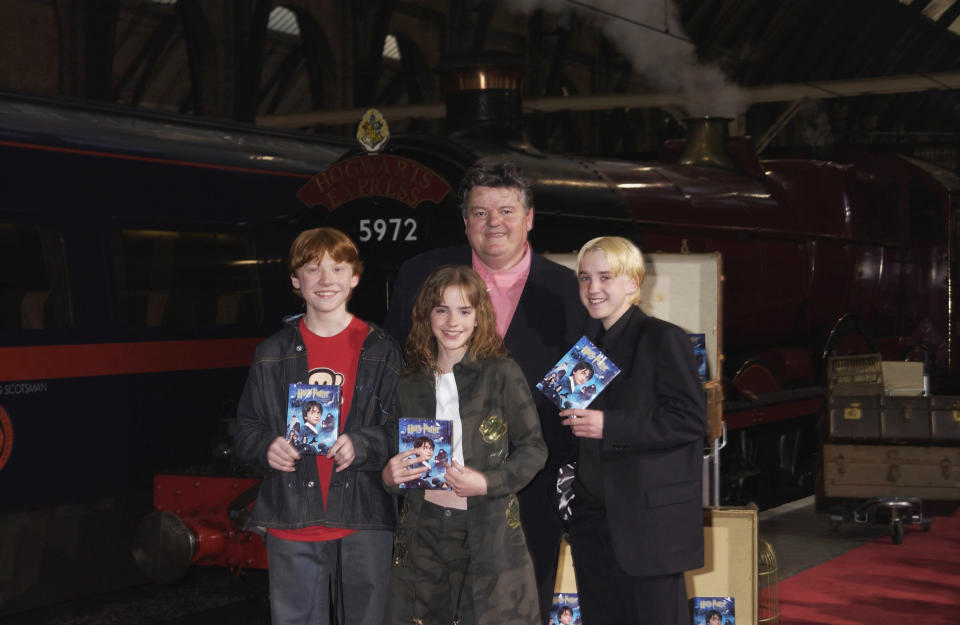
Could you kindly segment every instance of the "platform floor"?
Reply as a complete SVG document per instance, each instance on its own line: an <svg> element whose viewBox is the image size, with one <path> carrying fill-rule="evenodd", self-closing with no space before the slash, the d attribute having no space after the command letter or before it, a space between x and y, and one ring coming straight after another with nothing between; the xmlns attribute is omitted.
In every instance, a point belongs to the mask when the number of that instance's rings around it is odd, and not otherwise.
<svg viewBox="0 0 960 625"><path fill-rule="evenodd" d="M837 531L830 528L830 514L825 512L819 513L815 511L815 501L813 495L759 513L759 536L771 544L777 557L780 581L784 579L827 561L865 543L890 533L888 524L880 523L870 525L850 522L842 523Z"/></svg>
<svg viewBox="0 0 960 625"><path fill-rule="evenodd" d="M178 583L163 586L150 585L117 593L49 607L27 613L6 616L0 619L6 625L93 625L120 623L127 625L263 625L269 622L268 607L265 599L266 581L262 572L255 572L241 580L234 579L223 569L197 567ZM780 581L830 560L870 541L889 534L889 525L885 523L868 524L843 522L838 530L831 529L830 514L816 511L813 496L759 512L759 536L771 544L777 556Z"/></svg>

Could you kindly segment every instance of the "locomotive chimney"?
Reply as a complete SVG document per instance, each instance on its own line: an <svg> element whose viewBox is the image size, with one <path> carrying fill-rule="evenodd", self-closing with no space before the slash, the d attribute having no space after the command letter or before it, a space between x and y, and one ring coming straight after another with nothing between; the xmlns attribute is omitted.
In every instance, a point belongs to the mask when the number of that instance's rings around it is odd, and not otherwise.
<svg viewBox="0 0 960 625"><path fill-rule="evenodd" d="M715 167L726 169L735 169L736 165L727 151L726 146L728 138L728 125L731 118L706 117L684 119L687 125L687 133L677 162L684 165L691 165Z"/></svg>
<svg viewBox="0 0 960 625"><path fill-rule="evenodd" d="M517 56L506 53L489 51L451 57L442 63L439 68L445 95L448 130L455 135L463 135L495 141L526 142L521 127L521 83L525 67L523 62Z"/></svg>

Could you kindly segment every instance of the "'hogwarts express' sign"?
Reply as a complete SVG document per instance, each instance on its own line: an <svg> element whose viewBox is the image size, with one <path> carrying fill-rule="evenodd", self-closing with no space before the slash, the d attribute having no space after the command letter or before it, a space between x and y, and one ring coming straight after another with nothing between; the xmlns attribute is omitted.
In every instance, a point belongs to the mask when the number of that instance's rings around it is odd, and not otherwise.
<svg viewBox="0 0 960 625"><path fill-rule="evenodd" d="M430 169L414 161L392 155L378 154L357 156L337 163L313 176L298 192L299 199L307 206L323 206L332 211L344 204L358 198L373 196L391 198L414 208L424 201L438 202L450 191L450 185L440 176Z"/></svg>

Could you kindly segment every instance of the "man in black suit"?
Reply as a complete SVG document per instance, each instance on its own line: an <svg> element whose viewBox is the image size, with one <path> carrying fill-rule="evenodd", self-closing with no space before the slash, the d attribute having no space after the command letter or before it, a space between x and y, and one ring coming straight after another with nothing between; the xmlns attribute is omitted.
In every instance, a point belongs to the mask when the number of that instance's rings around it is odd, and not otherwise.
<svg viewBox="0 0 960 625"><path fill-rule="evenodd" d="M599 394L589 409L570 409L559 412L580 443L570 535L581 613L589 625L686 625L690 620L683 573L703 565L702 457L706 426L705 400L689 338L680 327L644 314L638 306L644 271L641 253L631 242L620 237L601 237L585 244L579 254L577 268L580 299L591 317L600 321L603 329L593 342L622 370Z"/></svg>
<svg viewBox="0 0 960 625"><path fill-rule="evenodd" d="M575 278L571 271L533 252L527 238L533 226L534 210L530 184L514 164L500 162L480 161L465 173L459 192L460 205L469 244L430 251L412 258L403 264L396 280L384 326L402 345L405 341L410 328L411 307L418 289L428 275L439 266L452 263L470 266L480 274L487 286L494 308L498 329L511 355L524 372L539 412L543 434L549 450L547 465L519 495L522 523L534 562L542 614L549 614L552 604L560 542L564 527L557 511L556 492L557 469L574 459L575 444L569 430L561 426L556 406L534 387L583 333L586 315L579 303Z"/></svg>

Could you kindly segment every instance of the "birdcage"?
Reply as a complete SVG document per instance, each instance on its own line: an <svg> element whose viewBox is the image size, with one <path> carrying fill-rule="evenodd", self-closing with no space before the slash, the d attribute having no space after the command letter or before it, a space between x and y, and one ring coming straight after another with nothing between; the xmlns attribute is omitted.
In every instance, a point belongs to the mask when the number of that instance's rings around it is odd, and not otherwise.
<svg viewBox="0 0 960 625"><path fill-rule="evenodd" d="M773 547L765 540L758 537L758 615L757 622L772 625L779 625L778 569L777 560Z"/></svg>
<svg viewBox="0 0 960 625"><path fill-rule="evenodd" d="M830 357L828 361L828 385L831 395L881 395L883 391L883 379L880 353L859 355Z"/></svg>

